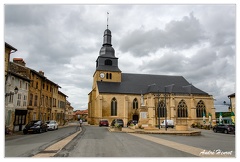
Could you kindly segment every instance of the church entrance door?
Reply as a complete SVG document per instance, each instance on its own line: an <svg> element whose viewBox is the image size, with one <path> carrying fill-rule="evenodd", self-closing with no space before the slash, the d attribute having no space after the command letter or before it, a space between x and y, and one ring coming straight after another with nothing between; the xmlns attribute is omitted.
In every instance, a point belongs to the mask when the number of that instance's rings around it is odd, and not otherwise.
<svg viewBox="0 0 240 162"><path fill-rule="evenodd" d="M133 120L137 120L138 122L139 118L139 115L133 115L132 118Z"/></svg>

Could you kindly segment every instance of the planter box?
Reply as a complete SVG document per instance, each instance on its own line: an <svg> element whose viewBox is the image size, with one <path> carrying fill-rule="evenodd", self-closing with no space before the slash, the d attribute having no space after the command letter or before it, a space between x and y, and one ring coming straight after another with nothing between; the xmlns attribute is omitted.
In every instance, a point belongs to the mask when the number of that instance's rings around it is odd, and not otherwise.
<svg viewBox="0 0 240 162"><path fill-rule="evenodd" d="M129 126L130 129L135 129L136 128L135 124L134 126Z"/></svg>
<svg viewBox="0 0 240 162"><path fill-rule="evenodd" d="M176 125L176 130L179 131L184 131L188 130L188 125Z"/></svg>
<svg viewBox="0 0 240 162"><path fill-rule="evenodd" d="M122 127L116 128L118 127L114 127L114 131L122 131Z"/></svg>

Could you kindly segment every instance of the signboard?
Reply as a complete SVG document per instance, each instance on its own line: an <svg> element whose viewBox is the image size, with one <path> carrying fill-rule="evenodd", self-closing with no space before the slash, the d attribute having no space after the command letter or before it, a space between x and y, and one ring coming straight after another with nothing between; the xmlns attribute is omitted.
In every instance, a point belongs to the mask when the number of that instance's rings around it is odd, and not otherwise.
<svg viewBox="0 0 240 162"><path fill-rule="evenodd" d="M140 112L140 118L145 119L147 118L147 112Z"/></svg>

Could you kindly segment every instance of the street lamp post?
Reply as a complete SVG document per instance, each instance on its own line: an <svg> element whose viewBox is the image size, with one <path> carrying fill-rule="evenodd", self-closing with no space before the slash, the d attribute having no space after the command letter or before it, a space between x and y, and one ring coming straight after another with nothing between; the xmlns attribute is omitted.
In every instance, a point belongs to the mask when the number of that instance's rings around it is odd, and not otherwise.
<svg viewBox="0 0 240 162"><path fill-rule="evenodd" d="M159 87L158 90L158 106L156 107L157 109L158 110L154 112L158 112L158 115L156 115L158 119L157 118L158 123L158 127L160 130L160 112L159 99L160 95L159 94ZM155 86L156 86L156 83L155 83L148 85L148 87Z"/></svg>
<svg viewBox="0 0 240 162"><path fill-rule="evenodd" d="M166 91L167 87L170 87L170 89L169 93L171 93L172 89L174 85L175 84L170 84L172 85L168 85L164 87L165 99L165 129L167 132L167 112L166 99Z"/></svg>
<svg viewBox="0 0 240 162"><path fill-rule="evenodd" d="M229 110L230 108L232 113L232 108L231 103L229 104L226 103L226 101L223 101L223 104L229 106ZM231 101L231 100L230 99L230 101Z"/></svg>
<svg viewBox="0 0 240 162"><path fill-rule="evenodd" d="M166 86L164 87L165 95L165 129L167 132L167 113L166 100Z"/></svg>
<svg viewBox="0 0 240 162"><path fill-rule="evenodd" d="M15 87L14 92L10 92L5 94L5 97L13 95L18 93L18 89L19 88Z"/></svg>
<svg viewBox="0 0 240 162"><path fill-rule="evenodd" d="M158 126L160 130L160 111L159 98L160 97L159 94L159 89L158 91L158 108L157 106L158 110Z"/></svg>

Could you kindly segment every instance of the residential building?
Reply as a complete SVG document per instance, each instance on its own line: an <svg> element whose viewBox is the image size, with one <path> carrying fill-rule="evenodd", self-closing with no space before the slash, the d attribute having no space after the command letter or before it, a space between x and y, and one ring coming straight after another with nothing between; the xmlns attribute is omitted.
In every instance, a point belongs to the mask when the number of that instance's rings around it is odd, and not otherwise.
<svg viewBox="0 0 240 162"><path fill-rule="evenodd" d="M73 109L75 108L72 107L70 102L68 100L66 103L65 117L65 119L68 123L68 121L72 121L73 119Z"/></svg>
<svg viewBox="0 0 240 162"><path fill-rule="evenodd" d="M86 110L78 110L74 111L74 116L75 120L83 119L81 120L86 121L87 121L88 117L88 109Z"/></svg>
<svg viewBox="0 0 240 162"><path fill-rule="evenodd" d="M235 115L235 102L236 104L235 97L235 93L231 94L227 97L231 100L230 101L229 111L234 113Z"/></svg>
<svg viewBox="0 0 240 162"><path fill-rule="evenodd" d="M5 81L8 73L9 67L8 69L9 65L10 59L10 54L15 52L18 50L9 44L5 42Z"/></svg>
<svg viewBox="0 0 240 162"><path fill-rule="evenodd" d="M60 111L58 106L58 102L59 88L62 88L57 84L52 84L51 89L52 87L52 104L51 115L50 119L56 120L57 122L57 116L59 115L57 115L59 111Z"/></svg>
<svg viewBox="0 0 240 162"><path fill-rule="evenodd" d="M54 120L58 119L60 125L64 123L63 118L61 112L64 112L65 106L64 108L62 101L66 102L66 95L62 94L58 89L62 87L50 80L45 76L43 71L38 72L30 68L26 67L26 64L22 58L15 58L14 57L13 62L10 62L11 70L16 73L22 76L24 76L30 79L28 95L27 108L27 117L26 121L28 122L28 121L40 119L44 121L49 120Z"/></svg>
<svg viewBox="0 0 240 162"><path fill-rule="evenodd" d="M28 95L30 79L26 77L20 75L11 71L9 71L6 83L6 88L5 86L6 91L5 98L5 126L14 131L21 131L26 124L27 108Z"/></svg>
<svg viewBox="0 0 240 162"><path fill-rule="evenodd" d="M66 99L68 96L63 93L64 92L58 91L57 105L57 109L55 111L55 119L60 125L64 125L65 123L65 118L66 104L67 100Z"/></svg>
<svg viewBox="0 0 240 162"><path fill-rule="evenodd" d="M57 84L46 78L45 79L42 83L41 103L40 110L41 114L39 115L41 116L40 118L45 121L48 120L53 119L54 117L54 111L56 107L56 101L58 97L58 88L60 88L61 87ZM44 72L43 71L39 71L39 74L43 76L44 76Z"/></svg>

